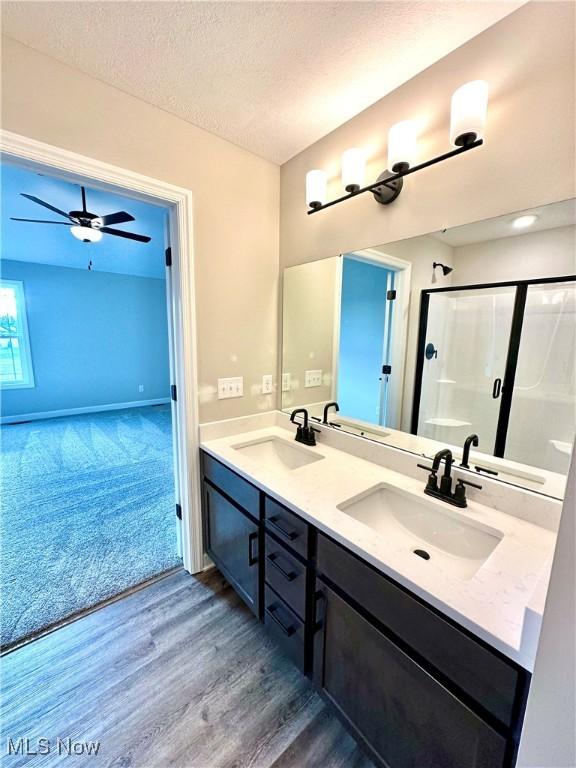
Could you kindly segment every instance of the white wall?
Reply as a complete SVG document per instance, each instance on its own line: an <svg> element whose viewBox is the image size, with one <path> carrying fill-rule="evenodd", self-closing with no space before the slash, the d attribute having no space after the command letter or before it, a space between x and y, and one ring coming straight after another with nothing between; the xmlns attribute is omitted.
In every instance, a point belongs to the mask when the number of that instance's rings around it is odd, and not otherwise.
<svg viewBox="0 0 576 768"><path fill-rule="evenodd" d="M454 260L457 266L453 283L465 285L469 284L572 275L576 274L576 226L566 226L491 240L453 248Z"/></svg>
<svg viewBox="0 0 576 768"><path fill-rule="evenodd" d="M536 661L528 701L517 764L517 768L574 768L576 761L576 605L574 593L576 581L575 547L576 535L576 457L573 458L568 478L567 490L562 512L554 561L550 580Z"/></svg>
<svg viewBox="0 0 576 768"><path fill-rule="evenodd" d="M332 393L332 383L335 312L340 310L335 305L338 269L338 257L298 266L283 271L283 319L282 372L290 374L290 390L282 393L282 408L291 409L301 405L330 400ZM322 370L322 386L305 388L305 370Z"/></svg>
<svg viewBox="0 0 576 768"><path fill-rule="evenodd" d="M575 108L574 4L569 2L530 2L417 76L282 166L281 187L280 251L282 266L321 258L368 247L573 197L576 185L574 160ZM306 171L324 167L330 174L329 198L342 194L339 179L341 153L350 146L365 147L369 154L367 180L375 179L386 164L386 137L389 126L407 117L420 121L419 160L424 160L448 150L449 112L451 94L460 84L481 77L490 83L490 103L485 146L409 177L399 198L389 206L380 206L367 194L309 216L306 211L304 192Z"/></svg>
<svg viewBox="0 0 576 768"><path fill-rule="evenodd" d="M278 167L180 119L3 36L2 41L2 128L190 189L194 197L194 241L196 262L200 413L201 421L233 417L275 407L275 396L261 394L261 375L275 372L277 352L277 309L279 174ZM216 401L217 377L244 375L244 398Z"/></svg>
<svg viewBox="0 0 576 768"><path fill-rule="evenodd" d="M400 429L409 433L411 426L411 420L416 362L421 291L428 288L437 288L450 286L453 282L452 273L444 277L441 269L434 270L432 265L436 261L450 265L452 264L452 248L434 238L423 236L385 245L376 249L381 252L408 261L412 265L411 278L410 301L408 315L408 334L406 348L405 368Z"/></svg>

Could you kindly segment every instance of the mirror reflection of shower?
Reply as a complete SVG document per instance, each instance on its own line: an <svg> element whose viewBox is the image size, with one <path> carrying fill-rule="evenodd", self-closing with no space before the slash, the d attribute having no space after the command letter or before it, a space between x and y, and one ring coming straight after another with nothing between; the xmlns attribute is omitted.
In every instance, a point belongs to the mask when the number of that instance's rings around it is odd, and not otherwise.
<svg viewBox="0 0 576 768"><path fill-rule="evenodd" d="M576 289L574 282L550 282L525 286L525 300L518 305L516 285L432 292L429 300L417 434L445 443L460 444L470 432L478 432L483 449L511 460L561 473L567 472L576 425L575 407ZM507 393L511 403L504 399L508 360L511 351L517 358L513 393Z"/></svg>

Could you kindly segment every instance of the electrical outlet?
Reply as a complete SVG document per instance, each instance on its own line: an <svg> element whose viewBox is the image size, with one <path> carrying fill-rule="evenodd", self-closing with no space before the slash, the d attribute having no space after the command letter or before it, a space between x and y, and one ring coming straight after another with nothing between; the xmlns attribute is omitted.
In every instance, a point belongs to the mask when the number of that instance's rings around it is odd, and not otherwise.
<svg viewBox="0 0 576 768"><path fill-rule="evenodd" d="M290 391L291 387L291 382L290 373L283 373L282 376L282 392Z"/></svg>
<svg viewBox="0 0 576 768"><path fill-rule="evenodd" d="M262 380L262 394L268 394L272 393L273 387L273 375L263 375Z"/></svg>
<svg viewBox="0 0 576 768"><path fill-rule="evenodd" d="M218 399L226 399L239 397L243 397L243 377L234 377L230 378L224 378L218 379Z"/></svg>
<svg viewBox="0 0 576 768"><path fill-rule="evenodd" d="M322 385L322 370L309 370L305 372L305 388L317 387Z"/></svg>
<svg viewBox="0 0 576 768"><path fill-rule="evenodd" d="M138 388L138 390L140 393L144 392L144 385L142 384L140 384Z"/></svg>

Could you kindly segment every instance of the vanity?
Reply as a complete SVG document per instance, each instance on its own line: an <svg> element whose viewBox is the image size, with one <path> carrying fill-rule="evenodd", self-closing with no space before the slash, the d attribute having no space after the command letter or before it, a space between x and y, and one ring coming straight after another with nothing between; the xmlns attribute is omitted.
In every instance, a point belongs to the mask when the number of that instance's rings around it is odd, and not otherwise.
<svg viewBox="0 0 576 768"><path fill-rule="evenodd" d="M307 677L380 768L514 768L535 658L574 434L574 357L576 346L576 278L573 267L576 208L571 200L402 241L362 248L284 269L281 369L277 386L281 410L205 426L201 430L204 539L206 552L303 675ZM532 232L516 228L528 218Z"/></svg>
<svg viewBox="0 0 576 768"><path fill-rule="evenodd" d="M471 498L467 509L459 510L424 495L425 478L417 468L412 478L354 454L363 440L320 427L316 447L299 445L285 415L275 414L275 426L203 440L201 454L205 548L208 555L283 650L331 706L377 765L395 768L411 766L442 766L458 768L502 768L514 765L530 678L530 642L523 624L532 593L546 577L555 542L553 531L482 505ZM492 604L516 599L503 616Z"/></svg>

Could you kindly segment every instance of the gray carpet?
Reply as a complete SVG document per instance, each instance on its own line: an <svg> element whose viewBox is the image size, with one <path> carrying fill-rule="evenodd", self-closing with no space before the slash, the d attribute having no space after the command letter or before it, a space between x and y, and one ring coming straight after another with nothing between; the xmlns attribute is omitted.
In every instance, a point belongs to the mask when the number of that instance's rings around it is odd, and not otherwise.
<svg viewBox="0 0 576 768"><path fill-rule="evenodd" d="M0 491L2 500L0 585L2 603L0 640L3 647L70 615L95 604L182 562L176 555L176 530L170 405L129 409L2 426Z"/></svg>

